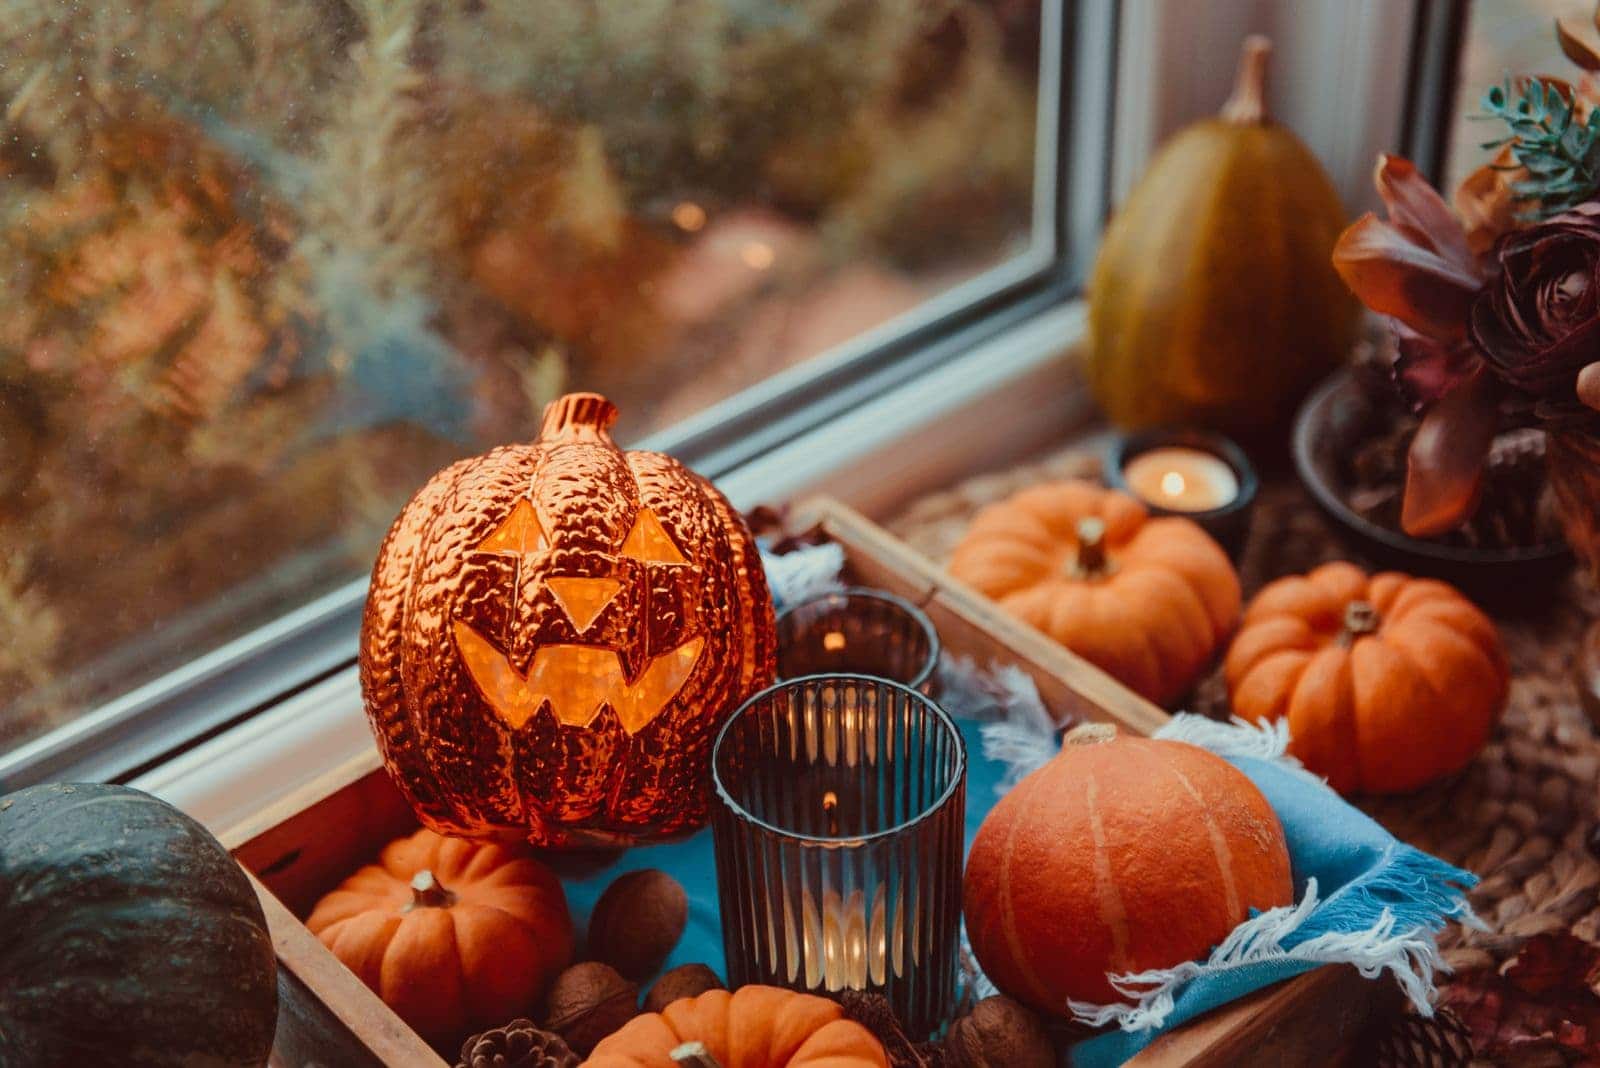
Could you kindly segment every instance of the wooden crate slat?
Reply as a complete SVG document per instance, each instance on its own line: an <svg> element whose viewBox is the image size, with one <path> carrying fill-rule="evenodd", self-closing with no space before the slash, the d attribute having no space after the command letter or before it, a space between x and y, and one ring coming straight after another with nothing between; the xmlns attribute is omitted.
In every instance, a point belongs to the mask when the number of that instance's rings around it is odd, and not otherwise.
<svg viewBox="0 0 1600 1068"><path fill-rule="evenodd" d="M263 812L225 842L250 872L266 911L281 964L292 979L280 1019L280 1055L295 1061L446 1068L444 1062L326 949L299 921L320 897L396 837L411 832L416 823L373 749ZM867 519L836 501L817 497L796 509L796 527L818 525L844 549L851 571L861 583L885 589L922 606L935 624L945 648L983 662L1014 662L1034 679L1046 704L1056 713L1113 722L1141 736L1151 734L1169 719L1166 713L1041 633L1020 622ZM1394 984L1364 980L1352 968L1327 966L1219 1009L1155 1041L1129 1064L1139 1068L1237 1068L1335 1063L1376 1012L1396 999ZM320 1001L328 1012L319 1015L303 994Z"/></svg>

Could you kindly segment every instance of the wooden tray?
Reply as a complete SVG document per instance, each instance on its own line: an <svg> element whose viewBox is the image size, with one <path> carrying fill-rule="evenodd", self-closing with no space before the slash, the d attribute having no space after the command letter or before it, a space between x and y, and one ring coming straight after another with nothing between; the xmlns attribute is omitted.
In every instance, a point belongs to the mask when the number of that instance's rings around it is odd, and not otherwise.
<svg viewBox="0 0 1600 1068"><path fill-rule="evenodd" d="M283 1002L276 1055L283 1065L338 1064L445 1068L445 1062L315 939L301 922L317 900L391 840L415 829L414 817L385 774L375 748L269 810L233 834L227 844L256 880L280 956ZM830 499L815 499L795 511L794 529L818 527L844 548L853 581L893 592L921 606L930 616L946 649L984 662L1009 661L1033 677L1046 704L1058 715L1113 722L1134 733L1149 734L1168 720L1167 714L1032 628L1023 625L852 510ZM1351 967L1327 966L1209 1014L1153 1043L1129 1064L1142 1068L1337 1064L1374 1015L1394 1004L1393 983L1365 981Z"/></svg>

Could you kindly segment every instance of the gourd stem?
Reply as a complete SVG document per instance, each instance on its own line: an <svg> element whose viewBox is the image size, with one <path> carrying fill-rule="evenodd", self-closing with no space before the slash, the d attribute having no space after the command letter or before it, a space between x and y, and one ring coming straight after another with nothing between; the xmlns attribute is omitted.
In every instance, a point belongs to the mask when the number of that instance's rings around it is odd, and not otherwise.
<svg viewBox="0 0 1600 1068"><path fill-rule="evenodd" d="M1272 48L1270 39L1262 35L1251 35L1243 41L1233 91L1221 110L1221 118L1227 122L1242 125L1254 125L1267 122L1266 95L1266 74Z"/></svg>
<svg viewBox="0 0 1600 1068"><path fill-rule="evenodd" d="M1072 727L1063 738L1062 746L1076 746L1100 744L1114 740L1117 734L1116 726L1108 723L1088 722Z"/></svg>
<svg viewBox="0 0 1600 1068"><path fill-rule="evenodd" d="M424 869L415 875L410 884L413 891L413 900L406 905L404 912L419 908L447 908L456 901L457 896L438 882L431 870Z"/></svg>
<svg viewBox="0 0 1600 1068"><path fill-rule="evenodd" d="M686 1068L723 1068L702 1042L692 1041L681 1044L669 1052L670 1060Z"/></svg>
<svg viewBox="0 0 1600 1068"><path fill-rule="evenodd" d="M1104 573L1109 569L1105 549L1105 522L1097 517L1085 517L1077 521L1076 532L1078 542L1074 568L1077 574L1083 577L1094 577Z"/></svg>
<svg viewBox="0 0 1600 1068"><path fill-rule="evenodd" d="M1341 645L1351 646L1357 638L1377 632L1383 619L1373 604L1363 600L1357 600L1346 604L1343 621L1343 628L1340 638Z"/></svg>
<svg viewBox="0 0 1600 1068"><path fill-rule="evenodd" d="M605 444L613 444L608 431L618 416L617 408L604 396L589 391L564 395L549 403L544 410L540 439L544 441L584 441Z"/></svg>

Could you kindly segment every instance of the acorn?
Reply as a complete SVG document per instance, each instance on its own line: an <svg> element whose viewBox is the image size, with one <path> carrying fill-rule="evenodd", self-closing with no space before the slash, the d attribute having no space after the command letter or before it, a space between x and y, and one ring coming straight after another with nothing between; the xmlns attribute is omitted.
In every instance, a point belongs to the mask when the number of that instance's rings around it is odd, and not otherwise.
<svg viewBox="0 0 1600 1068"><path fill-rule="evenodd" d="M1041 1018L1030 1009L1009 998L997 995L979 1001L968 1014L952 1024L945 1040L948 1053L959 1068L1054 1068L1057 1059L1054 1046Z"/></svg>
<svg viewBox="0 0 1600 1068"><path fill-rule="evenodd" d="M650 989L644 998L643 1011L647 1013L659 1013L667 1006L680 999L695 997L710 990L726 988L717 974L705 964L693 963L679 966L664 973Z"/></svg>
<svg viewBox="0 0 1600 1068"><path fill-rule="evenodd" d="M688 899L682 885L670 875L657 869L645 869L621 875L602 893L592 913L588 934L588 956L609 965L626 978L639 981L658 971L683 935L688 920Z"/></svg>
<svg viewBox="0 0 1600 1068"><path fill-rule="evenodd" d="M591 961L573 965L558 975L547 996L543 1029L557 1034L577 1053L586 1057L600 1041L619 1029L637 1014L638 987L605 963Z"/></svg>

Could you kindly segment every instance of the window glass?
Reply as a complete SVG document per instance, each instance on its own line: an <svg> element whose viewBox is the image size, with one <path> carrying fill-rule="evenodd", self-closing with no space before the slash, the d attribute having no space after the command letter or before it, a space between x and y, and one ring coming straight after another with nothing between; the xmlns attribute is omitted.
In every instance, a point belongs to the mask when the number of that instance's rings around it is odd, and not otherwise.
<svg viewBox="0 0 1600 1068"><path fill-rule="evenodd" d="M1506 77L1527 74L1551 74L1571 83L1582 73L1562 55L1555 36L1554 21L1558 16L1570 18L1579 26L1590 26L1594 10L1594 0L1471 0L1466 37L1460 58L1456 108L1446 160L1444 189L1453 190L1460 181L1488 161L1491 153L1482 143L1503 136L1503 125L1474 118L1483 112L1482 96L1490 87L1504 83Z"/></svg>
<svg viewBox="0 0 1600 1068"><path fill-rule="evenodd" d="M665 427L775 373L1055 249L1035 207L1037 146L1042 14L1035 0L186 0L18 0L0 33L0 752L364 573L382 533L413 488L454 457L530 435L543 403L565 388L600 389L621 405L625 440Z"/></svg>

